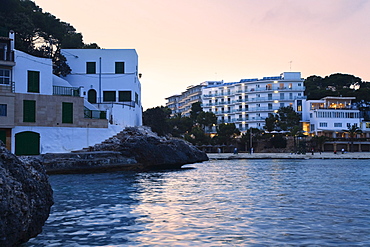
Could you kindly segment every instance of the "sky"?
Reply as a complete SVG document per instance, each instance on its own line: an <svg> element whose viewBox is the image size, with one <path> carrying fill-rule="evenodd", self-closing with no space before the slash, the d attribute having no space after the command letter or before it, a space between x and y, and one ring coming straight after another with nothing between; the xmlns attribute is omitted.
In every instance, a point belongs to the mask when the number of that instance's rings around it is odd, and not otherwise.
<svg viewBox="0 0 370 247"><path fill-rule="evenodd" d="M136 49L139 56L139 73L142 73L142 103L144 109L166 104L165 98L185 91L188 86L200 84L205 81L220 80L227 82L234 82L250 78L261 78L267 76L277 76L284 72L301 72L303 78L313 75L324 77L334 73L342 73L354 75L370 82L370 0L103 0L33 0L40 8L75 27L77 31L82 33L85 43L96 43L101 47L107 49Z"/></svg>

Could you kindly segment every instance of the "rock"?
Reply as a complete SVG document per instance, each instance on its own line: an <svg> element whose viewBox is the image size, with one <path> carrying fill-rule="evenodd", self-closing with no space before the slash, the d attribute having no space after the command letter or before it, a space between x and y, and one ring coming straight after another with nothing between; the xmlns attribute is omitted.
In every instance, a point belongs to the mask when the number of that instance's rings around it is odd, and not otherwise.
<svg viewBox="0 0 370 247"><path fill-rule="evenodd" d="M118 152L108 151L104 151L100 152L85 152L63 153L49 153L40 155L40 159L45 167L48 174L56 174L79 173L109 172L115 171L126 170L140 170L140 165L138 165L136 160L124 157Z"/></svg>
<svg viewBox="0 0 370 247"><path fill-rule="evenodd" d="M140 164L144 165L148 169L166 169L179 168L183 165L193 163L200 162L208 160L206 153L200 150L188 142L181 139L170 138L166 137L160 137L153 132L147 127L128 127L121 132L117 137L111 139L102 144L98 144L92 147L91 151L115 151L120 152L122 156L134 159Z"/></svg>
<svg viewBox="0 0 370 247"><path fill-rule="evenodd" d="M44 168L38 159L30 158L26 158L22 161L7 150L0 140L0 246L17 246L22 243L26 242L31 238L36 236L42 232L42 228L49 215L51 207L53 203L53 193Z"/></svg>

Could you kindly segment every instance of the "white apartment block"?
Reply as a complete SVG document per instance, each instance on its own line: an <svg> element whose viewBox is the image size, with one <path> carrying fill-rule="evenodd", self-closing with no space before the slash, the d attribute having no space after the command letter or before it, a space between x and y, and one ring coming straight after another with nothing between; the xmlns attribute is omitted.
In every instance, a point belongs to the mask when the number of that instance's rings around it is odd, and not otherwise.
<svg viewBox="0 0 370 247"><path fill-rule="evenodd" d="M276 112L281 107L292 106L296 112L301 112L303 103L305 99L304 92L305 88L303 84L303 80L300 72L283 72L280 76L268 77L264 77L261 79L243 79L238 82L224 83L216 83L208 82L207 86L203 87L202 94L202 100L203 110L212 112L218 117L218 123L235 123L236 127L241 131L245 131L250 128L257 128L262 129L265 124L265 119L271 114Z"/></svg>
<svg viewBox="0 0 370 247"><path fill-rule="evenodd" d="M183 116L190 116L191 107L192 105L193 104L197 102L201 102L202 96L201 98L203 84L198 85L194 86L189 86L186 90L179 95L174 95L166 98L167 102L166 105L172 112L171 116L178 115L176 114L180 114Z"/></svg>

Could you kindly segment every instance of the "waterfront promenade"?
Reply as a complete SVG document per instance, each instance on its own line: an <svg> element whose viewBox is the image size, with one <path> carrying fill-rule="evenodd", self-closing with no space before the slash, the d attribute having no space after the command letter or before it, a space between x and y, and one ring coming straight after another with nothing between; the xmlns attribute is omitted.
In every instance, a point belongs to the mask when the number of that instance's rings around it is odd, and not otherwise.
<svg viewBox="0 0 370 247"><path fill-rule="evenodd" d="M207 153L210 160L219 160L242 159L370 159L370 152L350 152L342 154L341 152L337 152L337 154L330 152L325 152L321 153L314 153L314 156L310 153L302 154L278 153L252 153L254 154L246 153L241 153L237 154L229 153Z"/></svg>

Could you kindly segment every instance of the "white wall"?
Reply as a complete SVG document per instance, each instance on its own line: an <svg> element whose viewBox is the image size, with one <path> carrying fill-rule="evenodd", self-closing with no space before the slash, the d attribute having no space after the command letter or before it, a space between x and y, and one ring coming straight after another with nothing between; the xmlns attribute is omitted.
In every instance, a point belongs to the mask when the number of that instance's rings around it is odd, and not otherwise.
<svg viewBox="0 0 370 247"><path fill-rule="evenodd" d="M39 58L25 53L20 51L15 50L15 60L16 64L13 68L13 80L15 83L15 93L27 93L28 79L28 71L40 71L40 94L48 95L52 95L53 89L52 84L52 60L45 58Z"/></svg>
<svg viewBox="0 0 370 247"><path fill-rule="evenodd" d="M103 102L102 104L95 104L95 106L101 110L107 110L113 114L113 123L123 126L136 126L142 124L141 89L141 85L138 76L138 55L134 49L63 49L62 54L67 58L67 62L72 70L71 74L64 77L72 86L77 87L83 86L83 96L87 99L89 89L94 89L97 93L97 102ZM121 105L129 102L118 102L118 91L131 91L132 100L135 101L135 92L139 97L139 104L135 104L133 109L126 106ZM109 103L105 103L99 98L103 96L103 91L116 91L116 104ZM96 62L96 74L86 74L86 62ZM125 62L125 74L115 74L115 62Z"/></svg>
<svg viewBox="0 0 370 247"><path fill-rule="evenodd" d="M40 134L40 154L51 153L60 153L69 152L75 150L80 150L87 147L100 143L105 140L121 131L123 128L120 126L109 125L109 128L75 128L61 127L57 128L53 127L36 127L18 126L13 129L12 134L12 141L11 139L12 146L11 148L13 153L15 153L15 134L26 131L30 131L35 132Z"/></svg>

